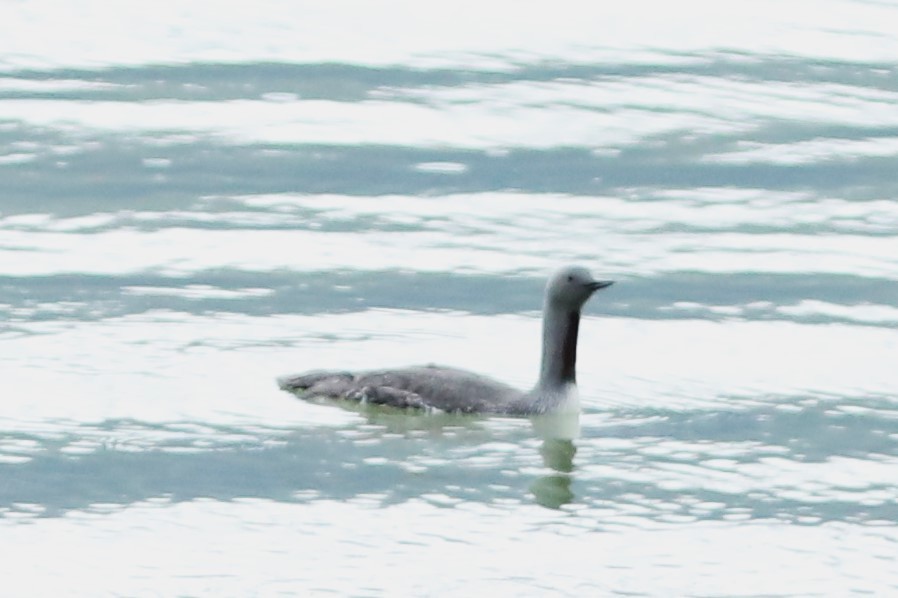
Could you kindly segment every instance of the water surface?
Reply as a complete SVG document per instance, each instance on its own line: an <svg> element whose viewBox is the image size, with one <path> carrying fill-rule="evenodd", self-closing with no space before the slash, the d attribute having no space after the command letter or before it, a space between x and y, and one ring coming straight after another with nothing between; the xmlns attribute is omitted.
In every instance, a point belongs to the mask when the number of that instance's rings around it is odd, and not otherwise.
<svg viewBox="0 0 898 598"><path fill-rule="evenodd" d="M36 595L458 595L887 595L897 590L898 448L898 239L898 74L897 7L891 2L737 2L711 12L703 3L632 2L614 7L567 2L422 5L340 2L310 9L271 0L236 9L216 3L63 4L47 0L5 4L0 10L0 520L5 587ZM581 435L572 441L546 437L526 419L434 416L302 402L276 389L275 376L320 367L360 368L435 362L476 370L524 388L537 374L541 292L548 271L573 261L619 283L588 304L580 332Z"/></svg>

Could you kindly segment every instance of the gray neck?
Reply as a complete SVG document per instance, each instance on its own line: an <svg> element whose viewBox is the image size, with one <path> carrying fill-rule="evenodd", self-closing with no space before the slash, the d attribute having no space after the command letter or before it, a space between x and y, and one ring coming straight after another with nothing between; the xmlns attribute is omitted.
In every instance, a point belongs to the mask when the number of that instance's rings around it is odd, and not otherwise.
<svg viewBox="0 0 898 598"><path fill-rule="evenodd" d="M543 322L543 339L541 372L538 387L544 389L556 389L576 382L576 360L577 342L580 314L579 310L553 305L548 301L544 307Z"/></svg>

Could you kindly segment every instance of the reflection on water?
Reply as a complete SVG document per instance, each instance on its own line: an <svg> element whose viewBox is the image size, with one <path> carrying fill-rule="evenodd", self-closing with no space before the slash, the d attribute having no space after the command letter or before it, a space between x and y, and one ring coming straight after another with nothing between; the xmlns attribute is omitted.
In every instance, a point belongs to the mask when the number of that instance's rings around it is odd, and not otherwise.
<svg viewBox="0 0 898 598"><path fill-rule="evenodd" d="M577 450L573 440L562 438L545 438L541 447L540 452L546 466L555 472L539 477L531 486L531 490L538 504L551 508L558 508L574 501L575 495L571 488L574 468L574 458Z"/></svg>
<svg viewBox="0 0 898 598"><path fill-rule="evenodd" d="M47 0L0 7L0 156L0 547L6 557L5 587L46 595L452 594L691 595L833 595L895 593L896 492L898 272L895 160L898 155L898 53L891 41L898 9L887 2L735 2L710 13L705 2L531 5L506 2L391 7L347 0L301 10L270 0L252 5L80 2L77 8ZM359 369L433 362L470 369L528 389L538 368L540 300L546 272L568 261L619 280L615 294L588 305L581 331L578 378L584 411L579 418L535 420L404 413L381 408L297 401L275 388L276 375L324 367ZM446 579L446 561L465 574Z"/></svg>
<svg viewBox="0 0 898 598"><path fill-rule="evenodd" d="M574 458L577 451L575 443L581 434L580 413L564 413L538 416L531 418L534 431L543 440L539 452L545 465L551 472L536 479L530 488L538 504L551 508L558 508L574 501L575 496L571 488L574 469Z"/></svg>
<svg viewBox="0 0 898 598"><path fill-rule="evenodd" d="M530 420L537 435L542 438L548 441L557 439L564 440L575 440L580 437L581 432L580 413L559 413L557 414L550 414L533 417Z"/></svg>

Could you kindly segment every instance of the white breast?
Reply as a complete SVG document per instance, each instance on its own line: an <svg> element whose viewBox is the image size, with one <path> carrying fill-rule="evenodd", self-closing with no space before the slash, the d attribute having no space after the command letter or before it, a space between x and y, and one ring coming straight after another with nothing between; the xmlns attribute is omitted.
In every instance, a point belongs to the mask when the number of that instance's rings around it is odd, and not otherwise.
<svg viewBox="0 0 898 598"><path fill-rule="evenodd" d="M579 392L576 384L567 384L562 391L560 399L558 400L557 407L552 410L553 413L565 414L570 413L579 413L581 408Z"/></svg>

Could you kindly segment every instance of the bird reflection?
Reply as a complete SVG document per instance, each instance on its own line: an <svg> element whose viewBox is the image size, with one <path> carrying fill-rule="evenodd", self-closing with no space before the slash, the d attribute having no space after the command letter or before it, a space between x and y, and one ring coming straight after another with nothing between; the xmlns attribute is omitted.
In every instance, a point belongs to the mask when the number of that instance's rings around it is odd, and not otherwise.
<svg viewBox="0 0 898 598"><path fill-rule="evenodd" d="M574 459L577 450L573 441L580 435L579 413L540 416L532 418L534 429L543 440L540 452L544 464L554 472L537 479L530 488L538 504L548 508L557 509L574 501L575 495L570 487L573 481Z"/></svg>
<svg viewBox="0 0 898 598"><path fill-rule="evenodd" d="M566 413L535 416L530 419L533 429L542 441L539 451L544 465L550 470L547 474L539 477L529 487L537 503L545 508L558 509L573 502L576 497L571 487L574 477L574 460L577 450L574 442L580 435L579 413ZM368 423L383 427L386 432L403 434L412 431L429 431L440 434L447 428L473 430L481 430L485 419L471 414L414 412L376 405L364 405L342 401L323 400L322 402L338 405L342 408L362 415Z"/></svg>

